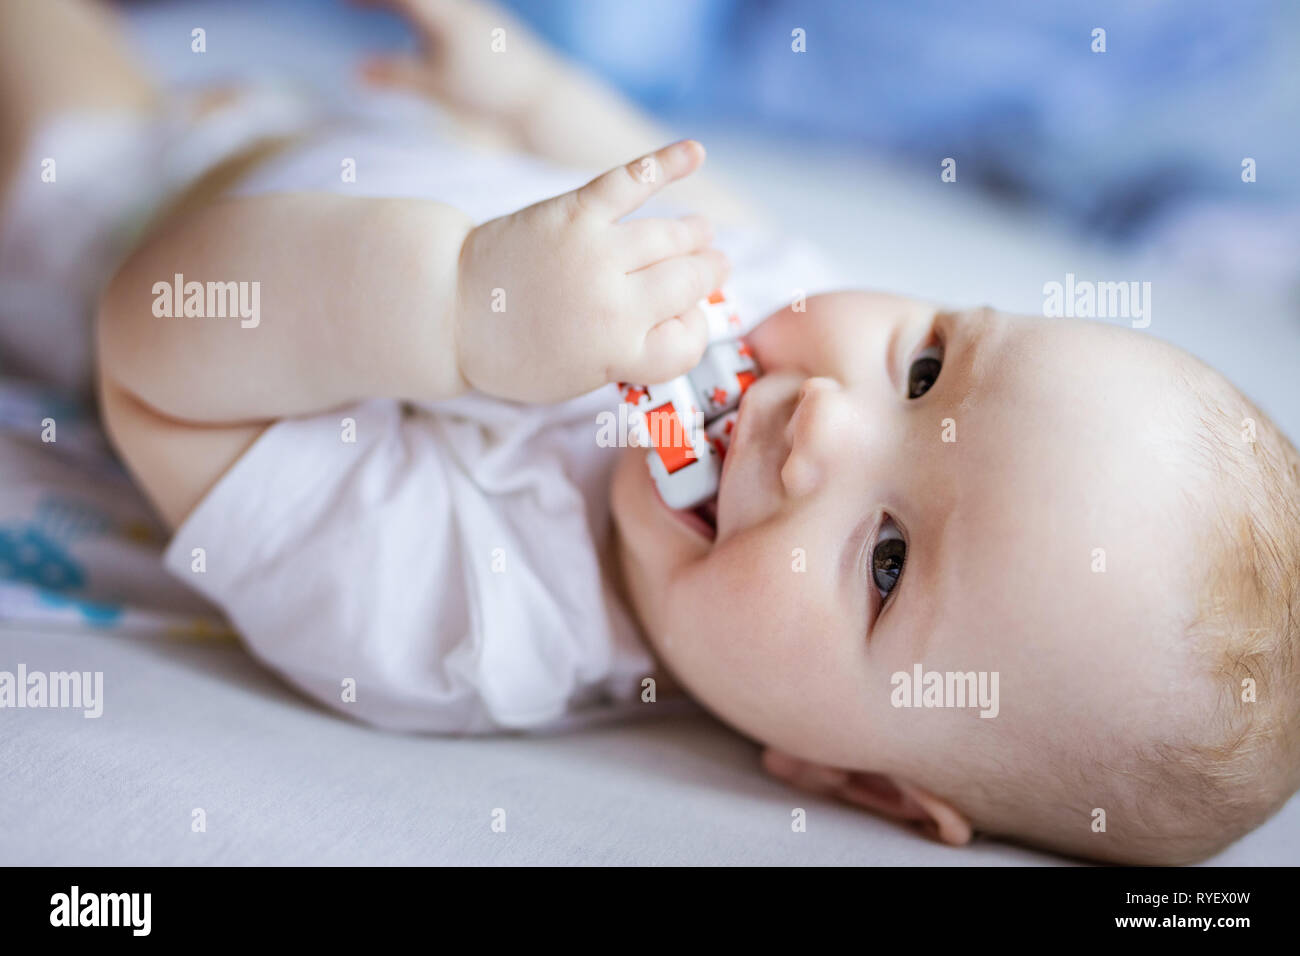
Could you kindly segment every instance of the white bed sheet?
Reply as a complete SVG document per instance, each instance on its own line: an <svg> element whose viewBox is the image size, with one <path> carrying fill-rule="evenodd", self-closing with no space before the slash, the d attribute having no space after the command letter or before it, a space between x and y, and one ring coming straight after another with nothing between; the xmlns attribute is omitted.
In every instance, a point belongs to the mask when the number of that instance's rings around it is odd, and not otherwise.
<svg viewBox="0 0 1300 956"><path fill-rule="evenodd" d="M74 631L26 632L0 630L0 667L21 660L32 670L103 670L105 716L91 720L72 710L15 710L0 714L0 864L130 865L153 864L524 864L787 864L1000 865L1065 863L1059 858L988 839L959 850L937 845L883 820L790 790L759 772L755 747L705 716L685 716L546 738L447 739L378 733L316 708L287 690L234 645L216 642L182 642ZM1285 865L1300 862L1300 800L1293 800L1283 813L1211 862ZM791 811L798 806L807 810L807 832L791 832ZM206 814L206 832L191 832L192 812L200 807ZM495 808L505 809L505 833L491 828Z"/></svg>

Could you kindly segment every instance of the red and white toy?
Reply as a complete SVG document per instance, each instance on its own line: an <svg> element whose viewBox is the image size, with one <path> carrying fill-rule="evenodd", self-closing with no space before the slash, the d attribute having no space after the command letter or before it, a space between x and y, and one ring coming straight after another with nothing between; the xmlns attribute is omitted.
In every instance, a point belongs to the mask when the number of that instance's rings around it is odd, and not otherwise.
<svg viewBox="0 0 1300 956"><path fill-rule="evenodd" d="M745 342L733 337L739 329L739 319L732 303L720 292L714 292L702 304L709 322L710 343L699 365L687 374L657 385L619 384L622 399L636 414L629 416L639 443L652 449L647 455L648 465L661 497L670 508L684 510L708 505L717 495L722 461L729 446L740 397L761 373Z"/></svg>

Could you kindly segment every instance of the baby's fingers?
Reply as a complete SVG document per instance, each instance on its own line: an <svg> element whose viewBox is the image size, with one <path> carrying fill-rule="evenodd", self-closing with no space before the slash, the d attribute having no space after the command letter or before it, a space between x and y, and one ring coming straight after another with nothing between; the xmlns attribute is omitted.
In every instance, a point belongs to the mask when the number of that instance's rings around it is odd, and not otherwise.
<svg viewBox="0 0 1300 956"><path fill-rule="evenodd" d="M629 271L635 271L663 260L705 249L713 239L713 230L708 218L701 216L692 215L674 219L637 219L616 227L622 235Z"/></svg>
<svg viewBox="0 0 1300 956"><path fill-rule="evenodd" d="M724 254L714 249L708 249L694 254L672 258L629 274L626 279L632 284L631 293L651 314L658 316L680 315L723 284L731 268Z"/></svg>
<svg viewBox="0 0 1300 956"><path fill-rule="evenodd" d="M666 185L692 173L702 164L705 154L703 146L694 140L684 140L611 170L571 194L579 208L612 221L619 219L633 211Z"/></svg>
<svg viewBox="0 0 1300 956"><path fill-rule="evenodd" d="M700 363L708 343L707 321L703 311L696 305L681 315L661 321L646 333L639 354L626 363L613 366L611 372L613 380L652 383L664 382L686 373Z"/></svg>

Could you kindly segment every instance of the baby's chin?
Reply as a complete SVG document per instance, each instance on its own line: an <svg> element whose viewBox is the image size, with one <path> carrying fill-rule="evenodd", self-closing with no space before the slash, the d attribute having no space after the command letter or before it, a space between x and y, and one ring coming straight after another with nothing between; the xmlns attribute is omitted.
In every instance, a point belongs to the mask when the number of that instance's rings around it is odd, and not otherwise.
<svg viewBox="0 0 1300 956"><path fill-rule="evenodd" d="M646 464L646 448L628 448L621 451L612 476L610 504L616 537L617 558L627 596L637 617L652 643L660 610L669 607L672 580L684 569L706 558L714 548L710 529L693 526L662 503Z"/></svg>

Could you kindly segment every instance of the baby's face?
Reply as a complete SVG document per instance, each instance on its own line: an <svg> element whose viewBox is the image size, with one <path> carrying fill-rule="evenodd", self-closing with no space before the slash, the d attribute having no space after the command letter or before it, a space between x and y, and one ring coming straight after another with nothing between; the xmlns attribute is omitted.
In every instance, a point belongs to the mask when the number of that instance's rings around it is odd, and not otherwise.
<svg viewBox="0 0 1300 956"><path fill-rule="evenodd" d="M727 722L768 745L833 766L939 779L954 759L973 755L1008 765L1087 726L1089 736L1153 734L1178 703L1170 689L1191 680L1191 666L1168 625L1191 602L1178 583L1193 541L1179 520L1178 416L1167 414L1181 352L1136 332L1089 323L1007 316L990 310L945 313L924 302L878 294L838 293L809 299L806 312L777 312L746 337L765 374L746 392L722 474L715 536L661 504L639 449L626 452L614 476L613 505L626 584L655 653L692 695ZM980 708L899 708L893 674L923 671L997 673L997 716L980 717Z"/></svg>

